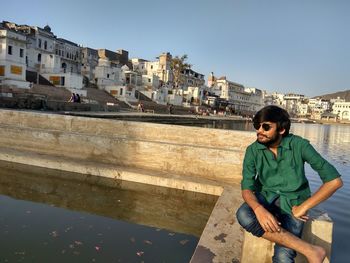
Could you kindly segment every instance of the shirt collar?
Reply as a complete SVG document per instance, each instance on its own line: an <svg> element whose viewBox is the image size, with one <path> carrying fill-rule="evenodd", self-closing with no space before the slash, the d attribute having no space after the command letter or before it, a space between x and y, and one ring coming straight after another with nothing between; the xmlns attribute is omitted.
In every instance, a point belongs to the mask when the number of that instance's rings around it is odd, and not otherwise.
<svg viewBox="0 0 350 263"><path fill-rule="evenodd" d="M290 144L293 134L290 134L285 137L283 137L281 142L279 146L281 146L283 148L290 150L291 148L290 149ZM268 148L266 146L262 144L257 141L255 143L258 150L263 150Z"/></svg>

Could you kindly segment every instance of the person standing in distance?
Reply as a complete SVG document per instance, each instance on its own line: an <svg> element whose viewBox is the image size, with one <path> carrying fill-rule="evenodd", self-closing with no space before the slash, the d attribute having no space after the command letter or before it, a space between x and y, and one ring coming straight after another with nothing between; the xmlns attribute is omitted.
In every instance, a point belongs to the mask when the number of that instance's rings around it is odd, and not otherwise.
<svg viewBox="0 0 350 263"><path fill-rule="evenodd" d="M242 196L245 201L237 211L236 216L241 226L247 231L258 237L264 238L275 243L274 254L271 261L287 263L293 262L297 252L302 254L312 263L322 263L326 255L325 249L311 244L301 239L304 222L308 220L308 210L329 198L336 190L342 187L343 183L337 170L318 153L306 139L289 133L291 124L289 114L282 108L271 105L263 108L257 112L253 119L253 124L257 134L257 140L247 147L243 163L243 177L241 182ZM308 181L305 175L304 166L305 162L309 163L312 168L318 173L323 183L315 193L311 193Z"/></svg>

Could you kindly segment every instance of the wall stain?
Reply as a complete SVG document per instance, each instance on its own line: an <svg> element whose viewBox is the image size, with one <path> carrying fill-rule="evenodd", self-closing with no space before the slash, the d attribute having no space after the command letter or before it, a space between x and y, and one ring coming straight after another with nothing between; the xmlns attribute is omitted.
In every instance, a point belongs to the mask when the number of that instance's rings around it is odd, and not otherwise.
<svg viewBox="0 0 350 263"><path fill-rule="evenodd" d="M220 243L226 243L225 236L226 238L227 234L222 233L219 235L214 237L214 239L218 241L218 240L222 242Z"/></svg>

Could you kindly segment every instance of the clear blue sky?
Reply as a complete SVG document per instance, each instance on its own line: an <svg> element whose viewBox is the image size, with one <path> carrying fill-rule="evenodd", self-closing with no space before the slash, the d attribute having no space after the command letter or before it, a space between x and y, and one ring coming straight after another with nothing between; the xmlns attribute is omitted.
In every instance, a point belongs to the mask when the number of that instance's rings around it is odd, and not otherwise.
<svg viewBox="0 0 350 263"><path fill-rule="evenodd" d="M246 86L285 93L292 92L312 96L350 89L350 0L277 0L273 1L251 0L137 0L130 1L110 0L89 1L71 0L49 1L29 0L21 1L2 1L0 19L17 23L43 27L48 23L56 35L82 45L94 48L106 48L111 50L124 49L129 51L130 58L136 57L152 60L161 53L169 51L174 55L187 54L194 70L207 76L213 71L216 76L226 75L228 79Z"/></svg>

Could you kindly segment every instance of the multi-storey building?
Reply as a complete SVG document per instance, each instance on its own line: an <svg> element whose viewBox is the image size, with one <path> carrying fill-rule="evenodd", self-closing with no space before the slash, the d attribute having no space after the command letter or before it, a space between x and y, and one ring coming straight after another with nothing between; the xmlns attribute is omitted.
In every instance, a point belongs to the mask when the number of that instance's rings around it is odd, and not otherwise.
<svg viewBox="0 0 350 263"><path fill-rule="evenodd" d="M0 26L0 84L10 86L14 86L22 88L29 88L30 83L26 81L26 58L25 58L27 49L26 46L26 36L20 32L10 29L5 23L1 23Z"/></svg>
<svg viewBox="0 0 350 263"><path fill-rule="evenodd" d="M300 94L296 94L288 93L290 94L286 94L283 98L283 101L282 106L288 111L290 115L295 116L299 115L298 114L298 106L302 100L303 102L305 98L305 96Z"/></svg>
<svg viewBox="0 0 350 263"><path fill-rule="evenodd" d="M84 48L81 48L81 74L88 79L89 82L95 82L94 77L94 71L96 67L98 64L98 59L99 59L98 55L98 51L94 49L86 47L82 47Z"/></svg>
<svg viewBox="0 0 350 263"><path fill-rule="evenodd" d="M336 102L335 102L333 106L333 113L337 115L340 120L350 120L350 102L340 101Z"/></svg>
<svg viewBox="0 0 350 263"><path fill-rule="evenodd" d="M171 70L171 66L172 56L169 52L165 52L167 53L162 53L158 58L157 56L158 61L149 62L151 61L146 61L145 65L147 73L147 75L155 75L158 77L161 84L167 84L172 83L173 79L173 74Z"/></svg>
<svg viewBox="0 0 350 263"><path fill-rule="evenodd" d="M264 107L264 93L262 90L255 88L249 87L251 88L246 87L248 88L245 88L245 92L246 92L250 94L249 103L248 101L249 106L248 111L251 112L256 112L259 110Z"/></svg>
<svg viewBox="0 0 350 263"><path fill-rule="evenodd" d="M187 91L188 87L200 87L204 86L205 82L204 75L197 72L191 69L186 69L182 72L182 76L183 82L182 80L183 85L183 89Z"/></svg>
<svg viewBox="0 0 350 263"><path fill-rule="evenodd" d="M228 103L229 107L236 113L249 114L253 114L264 106L264 93L262 90L254 88L246 88L241 84L240 84L227 80L225 76L218 78L216 78L212 72L208 78L209 93L215 96L219 96L221 99L225 99Z"/></svg>
<svg viewBox="0 0 350 263"><path fill-rule="evenodd" d="M220 97L225 99L231 104L231 108L236 112L238 113L249 112L250 105L249 103L250 97L250 93L246 92L244 86L240 84L230 81L227 80L225 75L222 77L218 78L215 83L221 90L221 95Z"/></svg>
<svg viewBox="0 0 350 263"><path fill-rule="evenodd" d="M18 25L14 23L6 22L1 23L13 32L15 32L23 34L23 40L26 44L26 48L23 55L27 71L33 71L49 80L52 83L57 86L64 87L73 91L82 89L82 77L80 73L80 47L76 44L70 41L56 37L53 33L48 25L43 28L25 25ZM24 69L24 75L27 73ZM36 81L40 79L38 77Z"/></svg>
<svg viewBox="0 0 350 263"><path fill-rule="evenodd" d="M56 38L54 42L54 53L50 55L50 59L45 62L48 66L41 61L40 73L53 84L57 86L66 88L73 92L78 92L82 94L81 90L83 87L83 78L81 74L81 68L80 47L76 43L60 38Z"/></svg>
<svg viewBox="0 0 350 263"><path fill-rule="evenodd" d="M104 89L105 86L119 85L123 85L122 80L121 68L120 66L113 63L106 57L102 58L99 58L98 63L98 65L96 66L94 71L95 83L100 89Z"/></svg>

